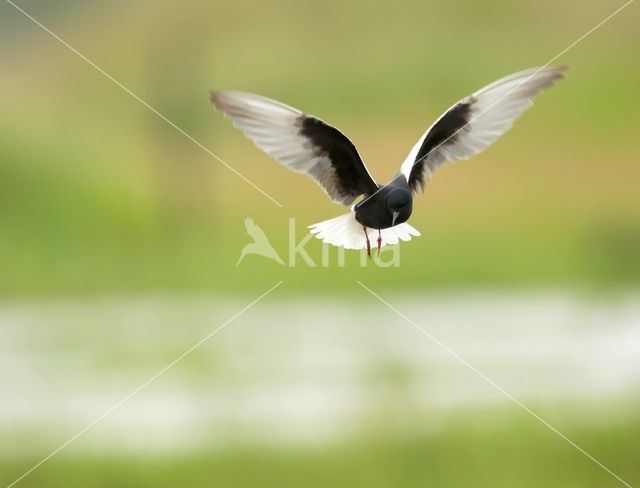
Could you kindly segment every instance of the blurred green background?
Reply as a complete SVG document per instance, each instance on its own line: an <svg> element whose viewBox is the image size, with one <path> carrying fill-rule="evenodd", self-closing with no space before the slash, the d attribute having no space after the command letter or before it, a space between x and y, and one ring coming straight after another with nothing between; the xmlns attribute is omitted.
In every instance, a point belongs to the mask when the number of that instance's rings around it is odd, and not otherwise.
<svg viewBox="0 0 640 488"><path fill-rule="evenodd" d="M260 152L207 103L209 88L236 88L276 98L333 123L353 139L373 175L383 182L390 178L424 129L453 102L500 77L525 68L542 65L623 4L605 2L405 1L395 2L168 2L21 1L17 3L68 43L282 204L277 206L11 6L0 1L0 290L6 358L5 401L12 392L28 403L29 396L6 379L26 369L47 385L49 374L63 383L69 364L108 379L114 394L101 401L104 410L207 332L187 328L192 298L212 300L216 326L281 279L276 304L284 317L291 303L323 304L330 313L332 297L349 300L350 324L361 328L360 309L382 306L354 283L359 279L379 292L420 304L423 296L455 297L443 313L454 313L460 292L475 295L501 318L494 298L551 291L580 295L579 304L635 294L640 278L640 162L638 155L639 6L632 4L556 61L571 66L566 80L544 94L507 135L483 154L439 171L416 203L412 223L423 236L401 246L401 267L359 266L359 255L348 254L346 267L282 266L254 255L235 265L247 239L243 218L252 216L284 258L288 244L288 218L295 218L298 242L306 226L342 213L311 180L289 172ZM362 420L353 436L311 448L288 442L286 449L257 441L226 449L202 443L196 448L118 454L118 449L64 451L15 486L302 486L615 486L618 482L513 405L464 409L426 430ZM611 399L606 392L587 410L606 412L607 421L585 414L583 402L569 400L540 402L541 413L575 421L566 433L630 482L639 482L637 394L638 374L629 388ZM149 331L142 360L115 347L96 359L101 344L93 337L110 324L98 321L98 309L83 308L98 296L125 301L175 302L173 320ZM72 423L54 434L36 433L25 416L24 425L7 421L0 478L6 484L85 424ZM422 367L413 363L409 372L392 367L366 373L370 385L392 385L380 398L396 397L396 387L417 388L409 379ZM624 312L606 305L583 312L605 331ZM54 324L38 307L62 301L81 326L62 317ZM196 380L216 370L207 362L188 364L187 377L196 391L208 386ZM153 338L182 326L194 333L177 345ZM397 405L379 404L381 418L398 409L415 414L401 393ZM136 375L109 369L140 360ZM322 245L314 239L305 248L319 263ZM634 313L623 325L636 335L639 315ZM43 371L35 360L44 349L51 360ZM284 321L302 328L308 319L302 314ZM226 364L223 352L208 350L215 364ZM563 316L550 311L550 323L567 326ZM266 328L279 319L264 321L257 312L252 322ZM130 324L146 330L157 317ZM624 364L637 372L637 359ZM56 424L55 408L47 424Z"/></svg>
<svg viewBox="0 0 640 488"><path fill-rule="evenodd" d="M35 16L131 90L283 204L278 207L7 4L2 6L2 48L0 169L2 292L10 295L136 290L240 290L258 274L278 273L295 282L296 288L352 290L352 279L364 273L358 266L344 270L281 269L258 257L235 269L235 262L247 238L242 220L248 215L263 227L280 253L287 245L287 218L296 217L301 238L305 226L341 213L311 181L290 173L265 156L210 107L206 97L210 88L238 88L280 99L334 123L355 141L373 174L384 182L391 177L424 129L453 102L501 76L548 61L611 12L615 5L595 2L537 2L527 5L485 0L481 2L401 2L392 8L383 3L320 3L312 7L293 2L184 3L158 2L70 2L54 7L45 2L25 2ZM482 155L438 172L417 204L412 221L424 237L402 247L402 259L412 265L390 270L368 269L365 278L388 287L420 286L636 283L640 277L640 170L635 136L640 125L637 97L640 67L634 60L640 43L637 33L638 9L633 5L556 61L571 66L567 79L545 94L505 137ZM309 244L311 255L320 254L320 242Z"/></svg>

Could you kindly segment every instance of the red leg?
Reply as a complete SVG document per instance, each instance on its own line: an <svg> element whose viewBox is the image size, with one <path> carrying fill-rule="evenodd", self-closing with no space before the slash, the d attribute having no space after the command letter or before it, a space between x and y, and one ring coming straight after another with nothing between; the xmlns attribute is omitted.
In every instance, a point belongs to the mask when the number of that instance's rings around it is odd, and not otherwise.
<svg viewBox="0 0 640 488"><path fill-rule="evenodd" d="M380 253L381 245L382 241L381 235L381 231L379 228L378 230L377 247L377 252L379 257Z"/></svg>
<svg viewBox="0 0 640 488"><path fill-rule="evenodd" d="M370 243L367 232L367 227L365 226L363 226L363 228L365 236L367 248L367 254L370 259L371 257L371 248Z"/></svg>

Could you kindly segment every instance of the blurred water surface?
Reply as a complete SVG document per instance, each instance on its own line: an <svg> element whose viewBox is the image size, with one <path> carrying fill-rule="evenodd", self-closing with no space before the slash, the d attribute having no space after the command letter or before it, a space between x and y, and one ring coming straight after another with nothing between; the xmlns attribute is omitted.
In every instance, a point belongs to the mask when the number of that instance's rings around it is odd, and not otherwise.
<svg viewBox="0 0 640 488"><path fill-rule="evenodd" d="M425 435L467 411L513 408L513 402L462 362L374 298L353 302L325 297L293 300L271 297L247 311L108 416L68 449L131 450L136 452L237 445L323 445L363 438L375 431L403 435L408 427L414 435ZM228 319L244 305L240 300L175 297L148 297L81 301L3 304L0 310L0 430L5 438L38 435L40 442L20 446L19 450L38 449L81 428ZM562 293L506 294L484 293L387 297L399 310L516 398L571 423L583 421L604 423L602 408L624 418L635 418L640 380L640 299L636 293L608 299ZM15 455L14 444L5 444Z"/></svg>

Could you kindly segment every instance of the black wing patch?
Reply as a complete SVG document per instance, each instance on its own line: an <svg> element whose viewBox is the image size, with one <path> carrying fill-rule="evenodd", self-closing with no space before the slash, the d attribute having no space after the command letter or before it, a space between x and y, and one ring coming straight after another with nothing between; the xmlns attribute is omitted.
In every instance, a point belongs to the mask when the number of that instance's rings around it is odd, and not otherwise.
<svg viewBox="0 0 640 488"><path fill-rule="evenodd" d="M455 144L459 135L459 131L470 121L471 115L471 109L475 100L470 98L460 102L450 109L439 119L429 131L424 140L416 156L410 175L408 182L412 191L423 189L426 182L425 179L428 174L424 170L427 158L430 152L441 145Z"/></svg>
<svg viewBox="0 0 640 488"><path fill-rule="evenodd" d="M337 129L316 118L305 115L301 117L301 128L299 134L309 140L314 156L321 158L328 158L334 173L334 183L339 194L354 199L361 195L369 196L377 191L379 187L369 174L354 145L344 134Z"/></svg>

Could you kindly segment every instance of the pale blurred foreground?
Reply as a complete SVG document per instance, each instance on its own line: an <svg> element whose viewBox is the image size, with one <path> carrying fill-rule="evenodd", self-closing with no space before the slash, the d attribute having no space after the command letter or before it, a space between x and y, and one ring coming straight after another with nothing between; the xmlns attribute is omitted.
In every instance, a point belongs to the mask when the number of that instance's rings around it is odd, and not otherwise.
<svg viewBox="0 0 640 488"><path fill-rule="evenodd" d="M273 296L254 306L69 446L68 452L87 450L148 452L269 445L294 446L325 445L377 435L425 437L462 416L516 409L518 415L528 417L503 394L372 296L353 301L326 298L283 299ZM0 308L0 433L2 456L30 455L54 449L246 305L238 299L156 298L3 304ZM612 419L634 418L640 377L640 298L636 295L605 299L556 293L511 295L484 293L434 296L386 297L401 311L491 379L562 430L578 422L606 425Z"/></svg>

